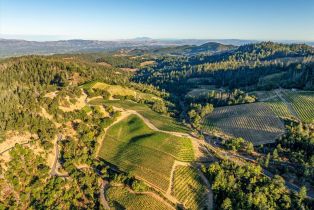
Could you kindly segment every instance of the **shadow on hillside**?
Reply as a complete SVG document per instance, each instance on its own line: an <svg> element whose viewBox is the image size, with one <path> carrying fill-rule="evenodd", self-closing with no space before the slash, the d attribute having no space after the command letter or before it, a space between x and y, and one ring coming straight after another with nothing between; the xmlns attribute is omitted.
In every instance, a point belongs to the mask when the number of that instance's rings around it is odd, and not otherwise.
<svg viewBox="0 0 314 210"><path fill-rule="evenodd" d="M144 134L136 136L133 137L129 140L128 145L131 144L136 143L142 139L148 138L154 136L152 135L156 135L153 133L149 133L151 134Z"/></svg>

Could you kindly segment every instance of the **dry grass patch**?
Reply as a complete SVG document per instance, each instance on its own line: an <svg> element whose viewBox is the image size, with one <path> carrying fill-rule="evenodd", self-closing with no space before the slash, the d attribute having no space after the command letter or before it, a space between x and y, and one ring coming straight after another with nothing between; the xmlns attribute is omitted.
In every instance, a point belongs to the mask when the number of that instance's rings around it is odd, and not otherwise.
<svg viewBox="0 0 314 210"><path fill-rule="evenodd" d="M69 97L68 96L63 100L65 100L65 104L59 106L60 109L65 112L71 112L69 111L79 110L83 108L86 104L87 95L82 91L82 95L78 98L76 99L76 103L72 104L70 101ZM65 106L66 105L68 106Z"/></svg>
<svg viewBox="0 0 314 210"><path fill-rule="evenodd" d="M47 93L43 96L46 97L51 98L52 99L56 97L58 92L59 91L54 91L52 92Z"/></svg>
<svg viewBox="0 0 314 210"><path fill-rule="evenodd" d="M123 71L131 72L135 72L139 70L136 68L119 68Z"/></svg>
<svg viewBox="0 0 314 210"><path fill-rule="evenodd" d="M139 66L143 67L148 65L152 65L155 64L155 61L145 61L139 64L141 65Z"/></svg>

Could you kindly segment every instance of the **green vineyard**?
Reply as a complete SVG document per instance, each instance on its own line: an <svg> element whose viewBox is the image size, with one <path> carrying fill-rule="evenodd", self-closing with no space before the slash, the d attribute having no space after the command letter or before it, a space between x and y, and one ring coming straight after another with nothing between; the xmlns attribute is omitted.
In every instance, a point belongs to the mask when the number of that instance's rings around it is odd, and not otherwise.
<svg viewBox="0 0 314 210"><path fill-rule="evenodd" d="M111 138L106 137L104 141L105 141L101 150L100 157L112 164L116 165L120 170L128 172L142 179L161 190L166 191L169 185L170 172L175 159L173 157L159 151L136 145L121 142Z"/></svg>
<svg viewBox="0 0 314 210"><path fill-rule="evenodd" d="M159 200L148 194L136 194L129 191L129 190L124 187L111 187L107 190L106 195L111 205L114 209L124 209L137 210L141 209L158 210L164 210L173 209L167 205Z"/></svg>
<svg viewBox="0 0 314 210"><path fill-rule="evenodd" d="M177 166L174 173L174 181L173 185L172 194L188 209L202 209L207 205L206 192L206 188L199 175L196 169L193 168L189 166Z"/></svg>
<svg viewBox="0 0 314 210"><path fill-rule="evenodd" d="M293 115L290 111L288 107L280 98L276 96L272 99L264 103L270 107L271 109L278 117L283 118L289 118L298 117Z"/></svg>
<svg viewBox="0 0 314 210"><path fill-rule="evenodd" d="M237 137L241 137L246 140L250 141L255 145L257 145L274 142L277 137L281 135L284 131L284 126L282 122L278 117L274 115L273 111L267 106L262 103L254 103L252 104L247 104L231 106L221 107L214 109L213 113L209 114L204 121L204 131L207 132L212 129L212 125L217 129L229 135Z"/></svg>
<svg viewBox="0 0 314 210"><path fill-rule="evenodd" d="M283 91L285 99L291 103L293 108L297 114L301 121L307 122L310 123L314 122L314 93L309 91L301 91L303 92L297 91Z"/></svg>
<svg viewBox="0 0 314 210"><path fill-rule="evenodd" d="M169 186L171 169L175 159L183 161L192 161L194 158L193 148L190 139L178 137L163 133L154 131L147 127L145 123L136 115L131 115L126 119L114 125L108 130L100 151L100 157L109 162L115 165L121 169L137 176L155 186L165 192Z"/></svg>

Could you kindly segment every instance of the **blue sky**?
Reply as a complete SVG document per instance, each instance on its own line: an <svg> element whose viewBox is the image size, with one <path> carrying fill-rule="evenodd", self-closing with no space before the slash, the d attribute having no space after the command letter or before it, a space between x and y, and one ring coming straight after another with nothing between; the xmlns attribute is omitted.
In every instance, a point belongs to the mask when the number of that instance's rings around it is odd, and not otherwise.
<svg viewBox="0 0 314 210"><path fill-rule="evenodd" d="M23 38L37 40L69 39L74 38L108 40L132 38L146 36L154 38L184 38L217 39L235 38L240 39L275 40L305 40L314 41L314 0L203 0L113 0L0 0L0 37Z"/></svg>

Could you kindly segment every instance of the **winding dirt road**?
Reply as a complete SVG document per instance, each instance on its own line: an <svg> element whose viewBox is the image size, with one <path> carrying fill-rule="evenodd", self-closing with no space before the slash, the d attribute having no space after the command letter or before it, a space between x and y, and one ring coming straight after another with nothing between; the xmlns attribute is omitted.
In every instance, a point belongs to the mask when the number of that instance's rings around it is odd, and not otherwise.
<svg viewBox="0 0 314 210"><path fill-rule="evenodd" d="M104 180L101 181L100 192L100 202L104 208L105 209L110 209L110 207L105 196L105 191L107 190L108 186L108 182Z"/></svg>

